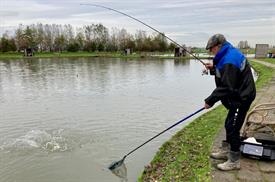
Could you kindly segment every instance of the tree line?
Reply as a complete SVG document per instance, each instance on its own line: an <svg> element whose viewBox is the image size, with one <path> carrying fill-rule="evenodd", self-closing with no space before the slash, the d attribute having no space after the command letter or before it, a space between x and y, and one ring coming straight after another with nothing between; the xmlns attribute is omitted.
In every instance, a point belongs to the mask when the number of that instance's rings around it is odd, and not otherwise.
<svg viewBox="0 0 275 182"><path fill-rule="evenodd" d="M31 48L38 52L57 52L70 51L68 52L87 51L91 52L98 51L122 51L129 48L133 51L159 51L161 52L174 50L175 46L173 43L168 43L166 38L161 34L152 34L148 35L145 31L137 30L135 34L131 34L125 29L112 28L111 30L101 24L96 24L86 25L80 28L76 28L71 25L45 24L39 23L25 26L21 24L16 28L14 35L3 34L0 41L0 52L21 51L27 48Z"/></svg>
<svg viewBox="0 0 275 182"><path fill-rule="evenodd" d="M249 49L250 47L247 40L243 41L240 41L238 44L238 48L243 49Z"/></svg>

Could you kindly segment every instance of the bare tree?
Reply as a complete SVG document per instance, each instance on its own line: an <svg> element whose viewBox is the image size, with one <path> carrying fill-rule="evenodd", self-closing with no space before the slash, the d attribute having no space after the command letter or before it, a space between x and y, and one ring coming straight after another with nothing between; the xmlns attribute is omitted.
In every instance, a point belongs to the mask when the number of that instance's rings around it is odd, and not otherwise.
<svg viewBox="0 0 275 182"><path fill-rule="evenodd" d="M21 50L29 47L31 48L35 48L40 51L64 51L69 49L74 51L78 50L95 51L116 51L123 50L127 48L131 48L132 50L143 51L165 51L169 49L172 49L173 45L172 44L168 45L167 41L163 34L159 34L147 35L145 31L139 30L133 35L127 32L127 30L125 29L112 28L110 33L108 28L101 24L93 24L84 26L81 28L76 29L69 24L65 25L49 24L44 24L39 23L26 26L21 25L16 29L15 34L15 41L17 50ZM248 45L247 41L240 43L240 45Z"/></svg>

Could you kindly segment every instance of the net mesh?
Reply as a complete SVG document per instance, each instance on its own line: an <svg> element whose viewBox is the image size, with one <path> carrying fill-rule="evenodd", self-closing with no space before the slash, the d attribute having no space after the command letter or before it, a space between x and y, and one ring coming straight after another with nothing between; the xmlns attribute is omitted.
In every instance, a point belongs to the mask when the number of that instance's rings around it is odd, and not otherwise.
<svg viewBox="0 0 275 182"><path fill-rule="evenodd" d="M253 136L259 139L262 139L275 140L275 103L265 103L267 104L263 104L255 106L250 113L248 113L247 117L242 129L242 136L247 137L253 137Z"/></svg>
<svg viewBox="0 0 275 182"><path fill-rule="evenodd" d="M126 182L128 181L127 178L127 170L126 166L124 162L124 160L120 160L122 161L115 162L111 164L109 168L114 175L120 178L122 182Z"/></svg>

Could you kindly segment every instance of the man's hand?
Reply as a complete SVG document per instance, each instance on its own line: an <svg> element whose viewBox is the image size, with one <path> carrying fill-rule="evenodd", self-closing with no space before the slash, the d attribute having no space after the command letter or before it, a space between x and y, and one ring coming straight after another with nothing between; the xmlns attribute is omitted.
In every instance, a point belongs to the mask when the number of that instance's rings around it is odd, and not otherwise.
<svg viewBox="0 0 275 182"><path fill-rule="evenodd" d="M205 63L205 68L209 70L212 69L213 69L213 63Z"/></svg>
<svg viewBox="0 0 275 182"><path fill-rule="evenodd" d="M210 106L206 103L205 102L204 108L207 109L211 108L213 106Z"/></svg>

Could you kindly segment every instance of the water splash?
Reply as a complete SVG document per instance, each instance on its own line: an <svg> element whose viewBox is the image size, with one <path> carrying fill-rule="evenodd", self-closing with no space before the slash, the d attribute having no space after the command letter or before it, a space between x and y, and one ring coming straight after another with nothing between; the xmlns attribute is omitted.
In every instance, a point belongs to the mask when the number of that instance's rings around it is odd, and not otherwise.
<svg viewBox="0 0 275 182"><path fill-rule="evenodd" d="M62 152L67 151L71 149L72 148L67 145L70 143L66 137L62 135L63 130L62 129L54 131L50 132L49 132L42 130L32 130L26 133L26 134L15 139L12 139L3 143L4 144L0 146L0 150L9 151L7 152L16 151L25 151L39 149L48 152Z"/></svg>

